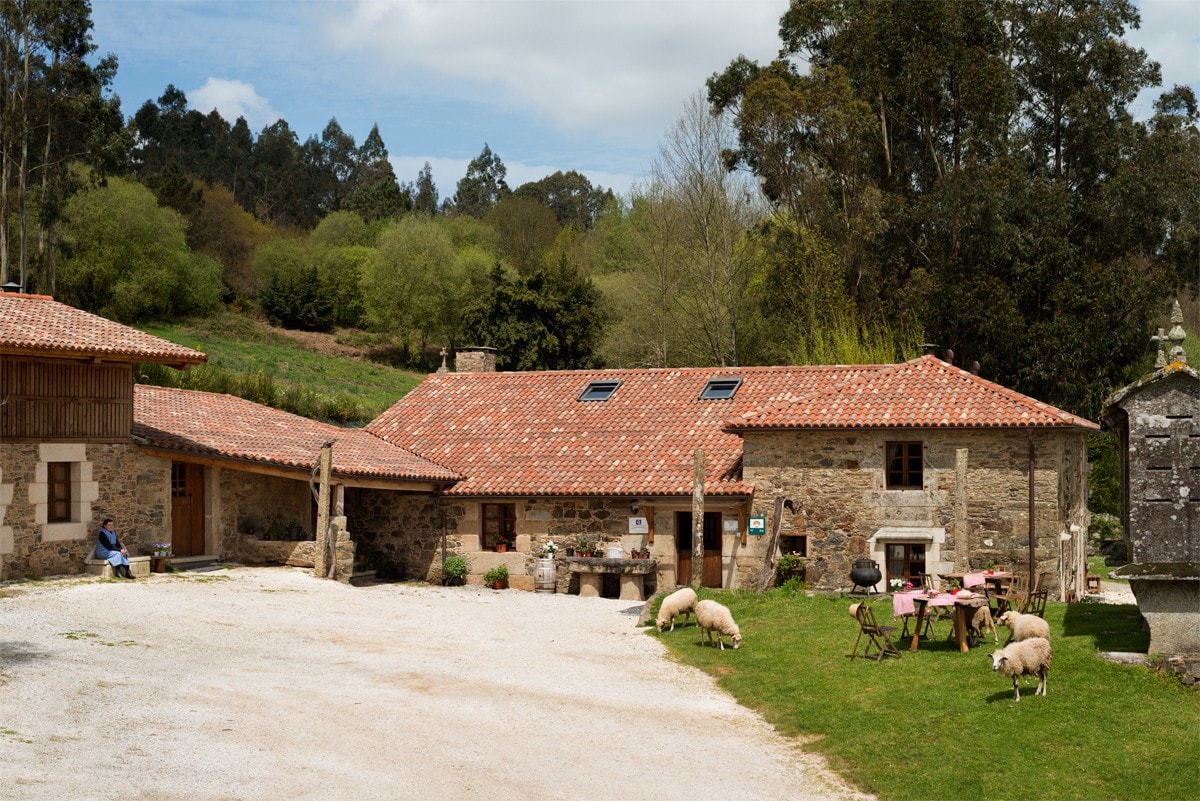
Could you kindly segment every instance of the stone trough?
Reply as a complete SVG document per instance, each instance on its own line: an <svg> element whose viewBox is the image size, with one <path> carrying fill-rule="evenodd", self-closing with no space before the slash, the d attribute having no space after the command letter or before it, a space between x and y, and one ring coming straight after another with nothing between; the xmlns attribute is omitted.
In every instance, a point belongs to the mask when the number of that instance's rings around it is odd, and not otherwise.
<svg viewBox="0 0 1200 801"><path fill-rule="evenodd" d="M618 597L622 600L645 601L645 579L646 575L657 576L657 559L638 559L595 557L565 557L566 575L577 574L580 597L599 597L603 595L604 575L618 575L620 579L620 593Z"/></svg>

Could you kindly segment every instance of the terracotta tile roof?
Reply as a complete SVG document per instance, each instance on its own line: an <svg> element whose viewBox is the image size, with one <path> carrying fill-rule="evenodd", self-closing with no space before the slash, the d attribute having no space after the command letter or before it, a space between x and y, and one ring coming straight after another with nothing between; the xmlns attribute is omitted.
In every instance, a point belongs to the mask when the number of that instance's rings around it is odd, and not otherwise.
<svg viewBox="0 0 1200 801"><path fill-rule="evenodd" d="M385 442L363 430L341 428L222 394L135 384L133 437L150 446L194 455L253 462L273 466L311 471L325 442L333 441L333 474L343 477L428 482L448 482L459 478L453 471Z"/></svg>
<svg viewBox="0 0 1200 801"><path fill-rule="evenodd" d="M539 372L455 373L432 375L366 427L374 434L451 468L466 477L446 494L470 496L570 496L611 495L641 497L692 494L693 452L703 447L706 459L706 494L749 494L753 488L741 481L741 437L724 429L725 420L776 401L813 393L856 376L879 371L881 367L804 367L800 366ZM710 377L742 377L743 381L732 400L698 400ZM591 381L621 381L621 385L608 401L582 402L576 399Z"/></svg>
<svg viewBox="0 0 1200 801"><path fill-rule="evenodd" d="M864 428L1024 428L1029 427L1098 430L1097 424L986 380L931 356L927 356L862 375L795 401L776 403L762 409L737 416L730 421L730 429L841 429Z"/></svg>
<svg viewBox="0 0 1200 801"><path fill-rule="evenodd" d="M111 361L160 363L179 366L202 363L208 359L205 354L53 300L48 296L0 292L0 353L36 355L61 358L96 357Z"/></svg>

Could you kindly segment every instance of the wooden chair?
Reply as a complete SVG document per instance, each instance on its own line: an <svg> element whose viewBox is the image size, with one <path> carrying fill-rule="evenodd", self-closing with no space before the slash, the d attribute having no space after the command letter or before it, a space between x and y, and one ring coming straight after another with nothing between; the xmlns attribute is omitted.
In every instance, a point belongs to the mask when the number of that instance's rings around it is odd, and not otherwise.
<svg viewBox="0 0 1200 801"><path fill-rule="evenodd" d="M1044 618L1044 613L1048 598L1048 591L1043 589L1029 594L1028 599L1022 610L1023 613L1034 614Z"/></svg>
<svg viewBox="0 0 1200 801"><path fill-rule="evenodd" d="M1017 572L1010 579L1001 585L995 592L991 593L989 599L993 607L992 612L993 618L997 618L1009 609L1019 611L1028 601L1028 581L1026 574Z"/></svg>
<svg viewBox="0 0 1200 801"><path fill-rule="evenodd" d="M872 648L876 649L875 659L878 663L886 655L902 656L890 637L896 630L896 626L883 626L878 624L872 608L867 603L857 603L850 606L850 614L858 622L859 632L854 648L850 657L852 661L857 655L858 648L865 634L867 639L865 644L863 657L868 658L872 656Z"/></svg>

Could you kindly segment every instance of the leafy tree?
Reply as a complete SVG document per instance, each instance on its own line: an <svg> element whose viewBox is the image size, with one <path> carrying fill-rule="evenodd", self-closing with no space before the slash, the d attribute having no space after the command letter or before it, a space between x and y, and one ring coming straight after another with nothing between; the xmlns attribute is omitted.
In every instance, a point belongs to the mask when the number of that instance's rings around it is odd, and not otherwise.
<svg viewBox="0 0 1200 801"><path fill-rule="evenodd" d="M481 154L469 163L465 176L458 183L454 201L454 208L458 213L481 218L493 207L511 192L505 180L507 170L500 158L490 150L486 142Z"/></svg>
<svg viewBox="0 0 1200 801"><path fill-rule="evenodd" d="M64 254L60 274L60 297L69 304L126 323L210 313L217 307L221 294L220 265L209 258L187 251L183 219L176 211L160 208L150 190L132 181L111 177L106 185L75 195L66 204L62 246Z"/></svg>
<svg viewBox="0 0 1200 801"><path fill-rule="evenodd" d="M377 125L375 124L357 155L356 179L353 190L344 203L344 208L355 211L367 222L389 219L413 210L414 202L411 191L399 185Z"/></svg>
<svg viewBox="0 0 1200 801"><path fill-rule="evenodd" d="M365 305L362 287L362 277L367 264L374 254L374 249L361 245L345 245L316 249L317 273L321 291L329 303L329 316L331 325L348 328L358 328L363 326L365 317Z"/></svg>
<svg viewBox="0 0 1200 801"><path fill-rule="evenodd" d="M432 175L432 168L429 162L425 162L424 166L418 173L414 195L414 207L415 211L431 216L438 214L438 191Z"/></svg>
<svg viewBox="0 0 1200 801"><path fill-rule="evenodd" d="M339 211L326 216L310 234L309 241L315 245L335 247L354 246L367 246L372 244L372 236L367 224L357 213L350 211Z"/></svg>
<svg viewBox="0 0 1200 801"><path fill-rule="evenodd" d="M537 201L551 210L560 226L574 225L583 230L592 229L605 207L613 198L613 192L594 185L583 175L573 170L565 173L559 171L538 181L524 184L512 193L517 197L527 197Z"/></svg>
<svg viewBox="0 0 1200 801"><path fill-rule="evenodd" d="M607 317L602 297L591 281L580 277L574 269L563 262L550 269L541 270L530 276L510 276L497 264L492 270L490 292L464 315L464 338L497 349L497 366L502 369L533 370L585 369L602 366L596 349Z"/></svg>
<svg viewBox="0 0 1200 801"><path fill-rule="evenodd" d="M275 233L270 226L257 220L237 203L231 190L222 185L203 184L197 179L193 179L195 188L201 195L201 203L188 220L187 239L190 248L219 262L222 267L221 277L226 290L225 297L231 300L254 298L257 293L257 284L253 269L253 260L256 248L271 238Z"/></svg>
<svg viewBox="0 0 1200 801"><path fill-rule="evenodd" d="M259 247L254 257L254 266L259 285L258 300L263 311L274 325L305 330L322 331L332 328L333 303L321 284L314 252L298 239L289 238L274 240Z"/></svg>
<svg viewBox="0 0 1200 801"><path fill-rule="evenodd" d="M527 197L509 196L499 202L488 211L483 220L497 231L500 248L510 264L521 274L528 275L537 270L542 262L542 256L554 242L559 229L553 212L537 201Z"/></svg>
<svg viewBox="0 0 1200 801"><path fill-rule="evenodd" d="M362 282L366 322L374 329L398 334L409 349L415 345L421 352L429 342L452 345L460 339L463 310L471 297L480 292L485 280L486 268L473 248L459 252L441 218L429 218L422 215L409 215L391 224L381 232L377 247L363 266Z"/></svg>
<svg viewBox="0 0 1200 801"><path fill-rule="evenodd" d="M1185 89L1164 94L1155 120L1136 122L1126 110L1139 91L1158 82L1158 66L1120 37L1139 20L1130 0L1035 0L1029 3L877 0L796 0L780 20L781 58L764 67L740 58L708 82L710 102L736 114L740 142L726 161L756 173L774 205L789 212L807 238L827 243L842 257L845 283L867 327L884 320L918 331L967 360L979 360L986 376L1076 412L1094 416L1109 388L1125 382L1165 297L1187 283L1195 288L1197 143L1195 114ZM813 65L804 76L795 66L804 59Z"/></svg>

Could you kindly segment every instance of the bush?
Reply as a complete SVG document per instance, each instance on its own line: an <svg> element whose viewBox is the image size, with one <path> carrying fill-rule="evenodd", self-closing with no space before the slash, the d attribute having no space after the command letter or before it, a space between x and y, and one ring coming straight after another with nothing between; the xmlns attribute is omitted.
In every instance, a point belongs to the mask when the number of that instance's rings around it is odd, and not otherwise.
<svg viewBox="0 0 1200 801"><path fill-rule="evenodd" d="M462 556L456 555L446 558L442 565L441 573L442 577L442 583L448 585L460 585L465 583L465 578L469 570L469 564L466 558Z"/></svg>
<svg viewBox="0 0 1200 801"><path fill-rule="evenodd" d="M492 568L485 572L484 577L484 584L491 585L497 582L507 585L509 578L508 568L504 565L500 565Z"/></svg>

